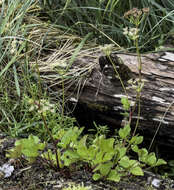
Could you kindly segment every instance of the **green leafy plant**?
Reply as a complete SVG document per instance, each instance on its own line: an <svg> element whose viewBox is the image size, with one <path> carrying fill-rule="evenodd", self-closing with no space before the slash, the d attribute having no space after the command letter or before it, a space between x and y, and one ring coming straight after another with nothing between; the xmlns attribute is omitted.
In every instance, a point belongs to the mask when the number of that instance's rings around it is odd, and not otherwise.
<svg viewBox="0 0 174 190"><path fill-rule="evenodd" d="M119 136L116 138L107 138L103 135L96 137L90 146L86 145L87 136L85 136L81 139L76 147L76 152L80 159L89 164L93 170L94 174L92 179L97 180L101 178L105 178L109 180L117 181L118 182L122 176L125 176L130 174L137 175L143 175L143 171L142 168L146 165L153 167L158 166L162 164L166 164L165 160L157 159L154 153L148 154L146 151L146 157L143 157L142 152L146 149L138 149L138 145L142 143L144 137L138 135L131 138L131 130L129 125L125 125L124 128L119 130ZM129 153L130 149L137 153L138 159L136 160L130 158ZM136 147L138 150L135 151Z"/></svg>
<svg viewBox="0 0 174 190"><path fill-rule="evenodd" d="M76 154L75 154L73 150L76 145L78 141L78 139L83 130L83 128L80 129L76 127L74 127L67 130L63 129L59 130L59 132L55 135L53 136L54 142L57 142L56 146L57 152L57 154L52 152L56 152L54 150L48 149L48 151L43 153L42 156L44 158L47 160L48 160L49 164L58 169L67 166L69 166L74 163L79 161L79 156Z"/></svg>
<svg viewBox="0 0 174 190"><path fill-rule="evenodd" d="M38 156L40 155L39 151L44 149L45 147L45 143L41 143L38 141L40 141L38 137L36 136L30 135L29 137L25 139L17 140L15 143L15 147L9 150L6 156L11 158L18 159L22 158L22 156L31 163L35 161Z"/></svg>
<svg viewBox="0 0 174 190"><path fill-rule="evenodd" d="M43 158L47 164L57 170L65 167L69 167L74 163L78 164L79 162L83 163L87 163L92 170L93 174L93 179L96 180L103 178L117 182L120 181L121 177L129 175L143 175L143 170L141 169L147 165L151 167L155 167L167 163L161 159L157 159L154 153L150 153L144 148L139 148L138 145L142 143L144 137L136 135L132 136L131 133L131 129L129 124L127 124L118 131L118 136L111 138L106 138L105 135L96 135L95 139L89 144L87 143L88 137L87 135L80 137L83 130L83 128L74 127L66 130L64 129L59 130L56 134L51 137L53 145L54 145L52 149L50 147L45 153L39 154L39 150L43 150L45 147L45 143L39 143L39 138L35 136L30 135L27 139L23 139L16 141L14 149L9 150L7 156L13 158L21 158L23 155L29 162L33 162L39 156ZM137 154L137 159L132 159L129 154L131 150ZM122 102L127 110L129 106L129 102L125 101Z"/></svg>

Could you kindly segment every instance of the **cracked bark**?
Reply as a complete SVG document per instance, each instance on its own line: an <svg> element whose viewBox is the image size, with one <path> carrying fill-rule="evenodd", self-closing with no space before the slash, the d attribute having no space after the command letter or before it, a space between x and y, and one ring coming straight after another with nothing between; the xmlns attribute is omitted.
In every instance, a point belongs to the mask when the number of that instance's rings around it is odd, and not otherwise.
<svg viewBox="0 0 174 190"><path fill-rule="evenodd" d="M174 147L174 106L173 102L174 98L174 54L168 52L164 52L166 53L148 54L142 56L142 78L146 81L143 89L141 95L141 114L139 128L144 134L148 134L152 138L161 121L161 125L159 130L157 136L159 143ZM120 113L123 111L121 105L121 97L125 95L124 91L119 81L113 81L105 76L101 70L101 69L98 63L95 68L92 70L91 74L87 79L79 98L79 103L85 104L93 109L97 108L101 109L98 114L101 116L101 119L109 121L113 125L120 125ZM137 56L132 54L125 54L114 54L121 58L125 65L127 65L132 72L134 77L132 78L138 78L137 60ZM136 98L136 93L132 90L127 90L129 98L134 103ZM133 118L132 127L134 127L138 113L134 112Z"/></svg>

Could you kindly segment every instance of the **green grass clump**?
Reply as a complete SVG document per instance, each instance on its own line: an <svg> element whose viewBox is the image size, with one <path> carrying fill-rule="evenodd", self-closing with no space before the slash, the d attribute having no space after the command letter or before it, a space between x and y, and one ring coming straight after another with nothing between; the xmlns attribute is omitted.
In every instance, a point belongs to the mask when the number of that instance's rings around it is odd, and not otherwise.
<svg viewBox="0 0 174 190"><path fill-rule="evenodd" d="M140 29L140 36L139 40L142 45L141 48L145 51L154 49L162 42L159 40L164 40L172 29L174 25L173 23L174 17L174 0L168 0L164 2L160 1L148 1L144 0L140 1L135 1L107 0L94 0L82 1L72 0L60 1L56 0L52 1L47 0L45 1L41 1L41 5L51 21L55 23L59 26L63 28L67 28L68 31L75 33L81 36L85 36L88 32L93 32L93 37L97 42L101 44L110 43L110 39L116 42L122 46L129 47L129 48L133 46L132 42L127 38L124 37L123 33L123 29L127 24L130 28L132 26L127 20L123 18L124 13L133 8L136 7L140 9L147 7L150 9L149 16L145 18L141 24Z"/></svg>

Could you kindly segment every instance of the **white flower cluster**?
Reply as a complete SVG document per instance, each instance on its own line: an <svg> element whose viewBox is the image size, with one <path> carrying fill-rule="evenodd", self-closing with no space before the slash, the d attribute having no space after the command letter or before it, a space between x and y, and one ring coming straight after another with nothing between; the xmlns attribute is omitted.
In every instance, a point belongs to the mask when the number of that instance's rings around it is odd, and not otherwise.
<svg viewBox="0 0 174 190"><path fill-rule="evenodd" d="M40 101L33 101L33 99L29 99L28 103L31 105L29 111L39 110L37 111L40 113L44 113L48 111L54 113L55 111L55 105L50 103L49 101L45 99L41 99Z"/></svg>
<svg viewBox="0 0 174 190"><path fill-rule="evenodd" d="M112 50L114 46L113 44L107 44L103 46L100 46L101 51L106 55L109 56L112 52Z"/></svg>
<svg viewBox="0 0 174 190"><path fill-rule="evenodd" d="M129 28L127 27L123 29L123 34L129 37L130 39L135 40L139 38L138 32L139 34L139 29L137 28Z"/></svg>
<svg viewBox="0 0 174 190"><path fill-rule="evenodd" d="M11 48L10 52L12 55L16 53L17 47L17 43L16 39L14 39L11 44Z"/></svg>
<svg viewBox="0 0 174 190"><path fill-rule="evenodd" d="M19 48L19 45L23 44L22 43L22 41L19 41L14 38L11 44L11 47L10 52L12 55L16 54Z"/></svg>

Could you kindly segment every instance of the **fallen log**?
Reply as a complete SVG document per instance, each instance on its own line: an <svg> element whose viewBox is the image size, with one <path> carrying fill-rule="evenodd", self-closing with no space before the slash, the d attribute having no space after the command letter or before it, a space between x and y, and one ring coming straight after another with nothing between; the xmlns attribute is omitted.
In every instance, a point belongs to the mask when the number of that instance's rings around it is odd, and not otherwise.
<svg viewBox="0 0 174 190"><path fill-rule="evenodd" d="M130 79L136 79L138 76L138 63L136 54L126 53L120 53L116 52L111 54L113 61L120 73L119 74L123 82L121 85L120 81L107 57L100 53L102 52L98 50L96 52L92 51L83 57L77 57L75 61L73 62L71 71L76 68L77 73L71 72L65 76L73 76L74 78L71 83L66 81L68 81L67 77L59 77L59 79L64 79L64 87L67 89L63 92L69 96L69 101L73 103L85 106L88 111L92 110L98 113L97 117L110 123L114 126L120 126L122 118L120 113L124 111L121 104L121 97L125 96L125 90L122 86L128 87L129 85L127 81ZM174 107L173 103L174 93L174 54L170 52L161 52L158 53L143 54L141 58L142 62L142 78L145 82L141 94L141 109L139 129L143 134L147 134L151 139L157 131L157 139L160 144L164 144L168 146L174 147ZM55 94L60 88L62 82L56 82L51 78L47 77L49 72L45 71L47 75L43 74L42 77L49 85L49 89ZM127 93L129 100L134 104L136 100L136 91L128 88ZM132 127L134 127L138 116L136 109L132 117ZM82 85L78 89L76 87L79 80ZM40 67L40 73L44 72L43 67ZM122 61L118 66L118 59ZM80 117L88 113L81 113ZM82 66L84 69L77 70ZM84 65L88 65L85 69ZM80 80L78 76L82 76ZM79 51L79 56L82 55ZM71 55L68 55L70 60ZM66 61L68 60L66 56Z"/></svg>
<svg viewBox="0 0 174 190"><path fill-rule="evenodd" d="M162 52L164 53L148 54L142 56L142 77L145 81L144 86L142 90L141 97L141 112L140 117L139 130L143 131L143 134L147 134L151 139L157 131L157 138L160 144L164 144L168 146L174 146L174 106L173 102L174 94L174 54L167 52ZM79 103L82 103L94 110L98 110L98 114L101 119L107 121L113 125L119 126L122 118L120 115L123 111L121 104L121 97L125 96L125 93L119 80L112 78L113 73L108 71L108 65L107 67L107 73L102 71L101 64L100 62L92 71L91 74L86 81L82 91L79 97ZM129 69L132 73L133 78L136 79L138 76L138 67L137 56L132 54L124 54L113 53L111 57L120 57L123 62ZM136 99L136 93L131 89L126 91L130 101L135 103ZM136 111L132 117L133 119L132 126L135 126L136 121L138 117ZM112 75L107 76L108 73ZM99 57L99 62L101 61ZM125 84L126 86L129 84ZM126 72L123 73L127 74Z"/></svg>

